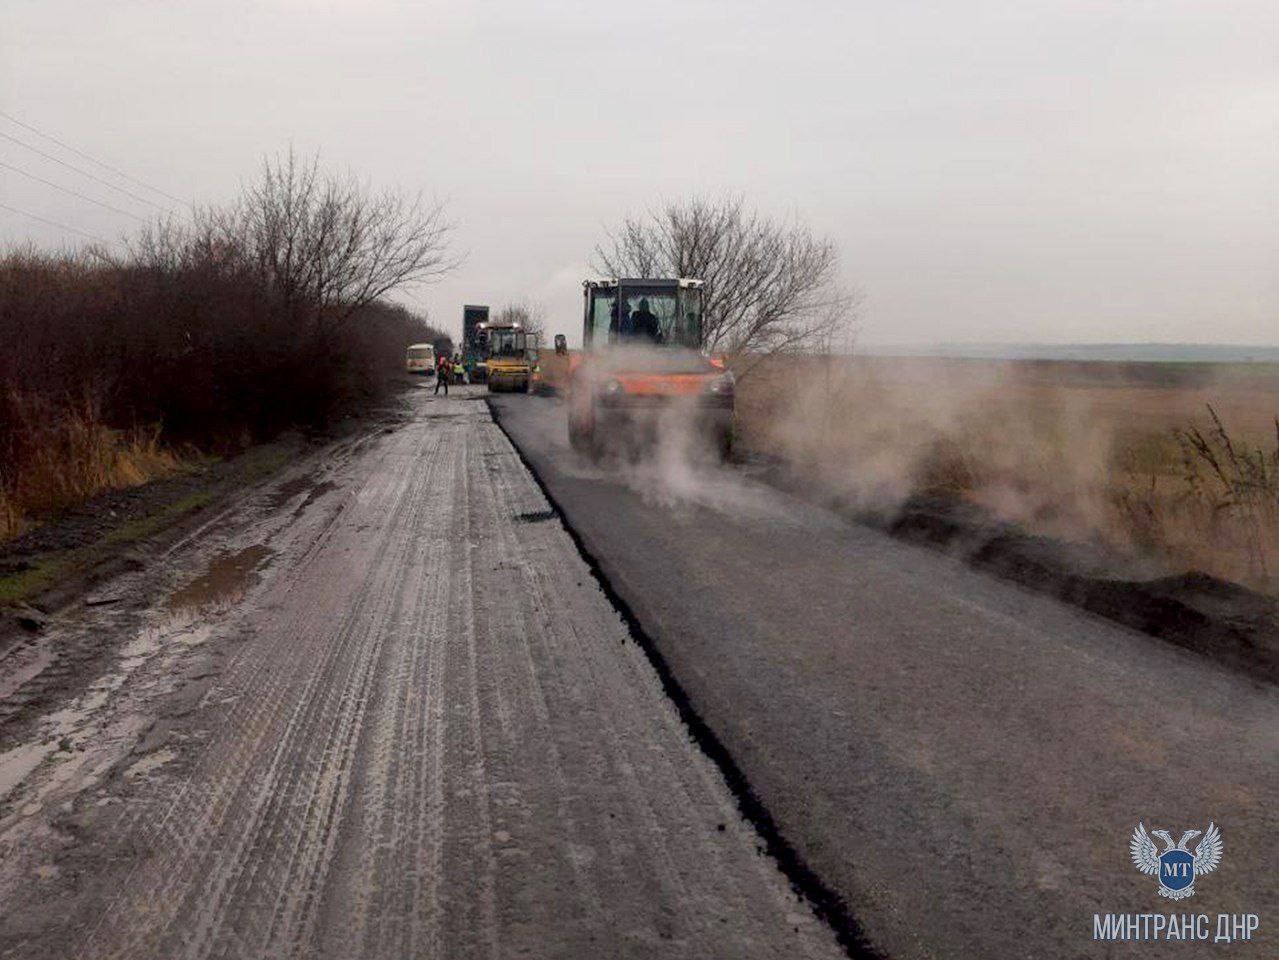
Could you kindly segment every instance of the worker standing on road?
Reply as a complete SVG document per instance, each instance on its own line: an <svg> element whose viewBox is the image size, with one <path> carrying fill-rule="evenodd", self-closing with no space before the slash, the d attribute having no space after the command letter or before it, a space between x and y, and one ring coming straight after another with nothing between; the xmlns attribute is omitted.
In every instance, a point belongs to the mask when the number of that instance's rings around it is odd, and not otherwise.
<svg viewBox="0 0 1279 960"><path fill-rule="evenodd" d="M437 362L437 374L435 387L433 395L438 395L441 386L443 386L446 398L448 395L448 390L451 368L449 357L445 354L440 356Z"/></svg>

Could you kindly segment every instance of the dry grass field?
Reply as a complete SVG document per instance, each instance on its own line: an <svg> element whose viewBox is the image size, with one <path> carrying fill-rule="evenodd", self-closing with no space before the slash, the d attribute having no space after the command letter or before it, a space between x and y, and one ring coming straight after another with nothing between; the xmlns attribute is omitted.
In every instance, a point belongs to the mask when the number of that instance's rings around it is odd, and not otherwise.
<svg viewBox="0 0 1279 960"><path fill-rule="evenodd" d="M1194 568L1274 593L1279 586L1279 366L1264 364L1133 363L839 357L835 358L771 358L742 373L739 386L740 441L744 449L785 456L872 510L888 510L917 493L964 497L1036 534L1100 544L1143 562L1143 568L1177 573Z"/></svg>
<svg viewBox="0 0 1279 960"><path fill-rule="evenodd" d="M159 428L122 430L106 426L96 405L90 401L67 407L32 409L47 406L15 393L10 395L10 408L22 406L27 430L28 455L7 484L0 485L0 543L21 533L31 525L33 517L47 517L105 491L134 486L181 471L187 465L174 449L161 445Z"/></svg>

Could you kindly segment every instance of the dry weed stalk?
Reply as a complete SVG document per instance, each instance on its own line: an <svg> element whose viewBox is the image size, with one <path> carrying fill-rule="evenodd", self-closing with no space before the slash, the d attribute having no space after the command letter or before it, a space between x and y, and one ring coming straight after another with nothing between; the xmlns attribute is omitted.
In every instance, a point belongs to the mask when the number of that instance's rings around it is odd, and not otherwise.
<svg viewBox="0 0 1279 960"><path fill-rule="evenodd" d="M22 512L13 497L4 491L0 489L0 541L20 534L27 527Z"/></svg>
<svg viewBox="0 0 1279 960"><path fill-rule="evenodd" d="M181 458L160 443L158 427L117 430L104 424L98 399L87 393L76 402L60 405L11 390L8 396L8 417L17 427L14 445L22 449L4 477L0 495L0 537L15 535L27 526L27 517L51 514L107 490L131 487L182 469Z"/></svg>
<svg viewBox="0 0 1279 960"><path fill-rule="evenodd" d="M1219 534L1240 533L1249 573L1263 581L1268 581L1274 568L1273 558L1279 544L1279 418L1275 419L1276 445L1273 453L1232 437L1214 408L1207 405L1211 425L1204 432L1195 426L1175 432L1183 457L1183 478L1191 495L1209 506Z"/></svg>

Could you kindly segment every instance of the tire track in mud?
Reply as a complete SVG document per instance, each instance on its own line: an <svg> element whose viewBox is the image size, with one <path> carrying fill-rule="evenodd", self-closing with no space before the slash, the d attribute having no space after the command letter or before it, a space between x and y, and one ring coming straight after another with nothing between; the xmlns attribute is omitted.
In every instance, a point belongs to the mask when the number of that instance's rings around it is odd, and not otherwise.
<svg viewBox="0 0 1279 960"><path fill-rule="evenodd" d="M441 531L437 509L425 517L423 533L406 559L395 628L407 635L393 650L386 673L390 693L367 726L370 744L358 795L352 807L348 838L339 851L338 881L327 897L320 917L347 917L325 927L320 943L333 944L332 956L415 955L426 946L438 951L439 897L432 880L440 874L440 807L433 801L440 791L443 748L442 727L437 704L441 698L441 666L446 628L439 612L448 610L448 545L454 531ZM421 485L428 490L440 477L439 438L434 445L419 452L428 469ZM377 882L378 876L401 876L397 897ZM404 586L414 582L426 585L405 603ZM405 925L389 922L396 917L411 918Z"/></svg>
<svg viewBox="0 0 1279 960"><path fill-rule="evenodd" d="M325 751L324 766L336 766L338 776L314 795L298 837L276 908L275 923L267 939L310 946L310 927L318 913L313 904L322 886L338 832L335 828L349 791L352 774L359 768L357 757L367 711L378 709L386 658L392 655L397 633L390 628L393 615L402 605L407 582L404 575L419 526L417 520L423 502L421 478L414 475L405 492L395 499L396 509L388 516L388 540L399 534L399 542L376 556L372 570L382 572L376 583L376 603L370 623L360 610L353 611L347 629L365 635L361 647L367 654L353 683L348 679L340 705L341 715ZM288 892L290 887L306 891L304 899Z"/></svg>
<svg viewBox="0 0 1279 960"><path fill-rule="evenodd" d="M168 624L169 617L138 620L142 593L154 599L170 595L211 557L217 544L224 542L227 529L252 523L265 538L290 521L286 515L262 515L277 506L281 493L299 482L313 490L325 487L324 480L312 487L306 482L333 472L361 453L382 432L380 428L327 446L322 453L310 453L278 475L253 485L244 497L233 501L162 549L145 540L131 548L128 568L91 588L96 599L82 598L83 608L94 607L91 617L75 616L80 603L64 598L65 607L53 613L49 629L37 636L18 635L17 642L0 648L0 757L9 746L29 740L38 730L50 706L72 702L91 693L96 683L110 673L119 653L120 637L132 631L164 633L168 627L183 629L183 623Z"/></svg>
<svg viewBox="0 0 1279 960"><path fill-rule="evenodd" d="M71 949L32 955L131 958L263 957L648 956L830 957L838 953L830 935L797 901L771 860L757 855L755 833L739 819L717 770L698 753L648 662L600 591L559 523L527 524L517 515L547 511L547 501L481 403L457 399L426 407L426 416L371 443L330 475L333 487L274 535L274 561L241 607L215 628L228 654L222 673L188 721L187 761L134 790L129 808L110 820L100 875L85 875L75 899L43 904L65 923Z"/></svg>
<svg viewBox="0 0 1279 960"><path fill-rule="evenodd" d="M365 549L361 586L341 593L336 603L300 608L280 607L288 616L281 623L270 620L258 630L311 649L280 650L277 644L258 644L254 660L232 666L245 677L227 692L237 697L231 712L220 724L228 751L212 749L192 778L193 788L167 809L160 832L142 834L146 847L173 852L147 871L155 879L133 894L133 907L144 905L153 919L108 956L155 950L186 956L217 955L226 927L239 939L270 944L289 923L293 907L276 899L270 916L263 916L259 888L298 895L278 838L296 837L292 855L305 846L311 856L323 856L325 813L330 820L344 784L351 732L358 729L362 691L368 690L373 642L381 635L377 629L359 632L356 625L371 612L375 626L380 625L385 586L379 574L398 567L377 562L386 554L385 538L404 527L404 511L419 501L398 491L401 476L392 484L382 479L367 509L375 517L384 504L396 507L382 518L375 549ZM336 526L330 522L300 563L261 601L267 608L311 584L339 585L351 558L323 551ZM324 638L331 618L340 623L330 643L316 644L314 638ZM206 873L202 868L211 859L216 868ZM133 910L110 911L128 918ZM181 917L181 930L171 929Z"/></svg>

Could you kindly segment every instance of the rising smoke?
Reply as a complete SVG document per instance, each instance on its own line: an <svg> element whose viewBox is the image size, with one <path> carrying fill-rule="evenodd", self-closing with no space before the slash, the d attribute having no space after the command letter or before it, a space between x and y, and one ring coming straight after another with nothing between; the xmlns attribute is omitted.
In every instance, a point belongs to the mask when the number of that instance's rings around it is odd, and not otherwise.
<svg viewBox="0 0 1279 960"><path fill-rule="evenodd" d="M889 519L908 501L926 497L964 501L1036 535L1096 545L1143 562L1141 568L1177 572L1193 567L1263 587L1270 577L1265 556L1279 541L1266 519L1234 510L1227 497L1214 500L1205 494L1204 464L1188 462L1176 433L1203 420L1210 402L1237 431L1237 445L1262 442L1275 434L1274 410L1279 409L1279 376L1263 367L1097 363L1051 363L843 357L831 361L790 359L760 366L739 390L739 415L747 448L778 456L861 512Z"/></svg>

